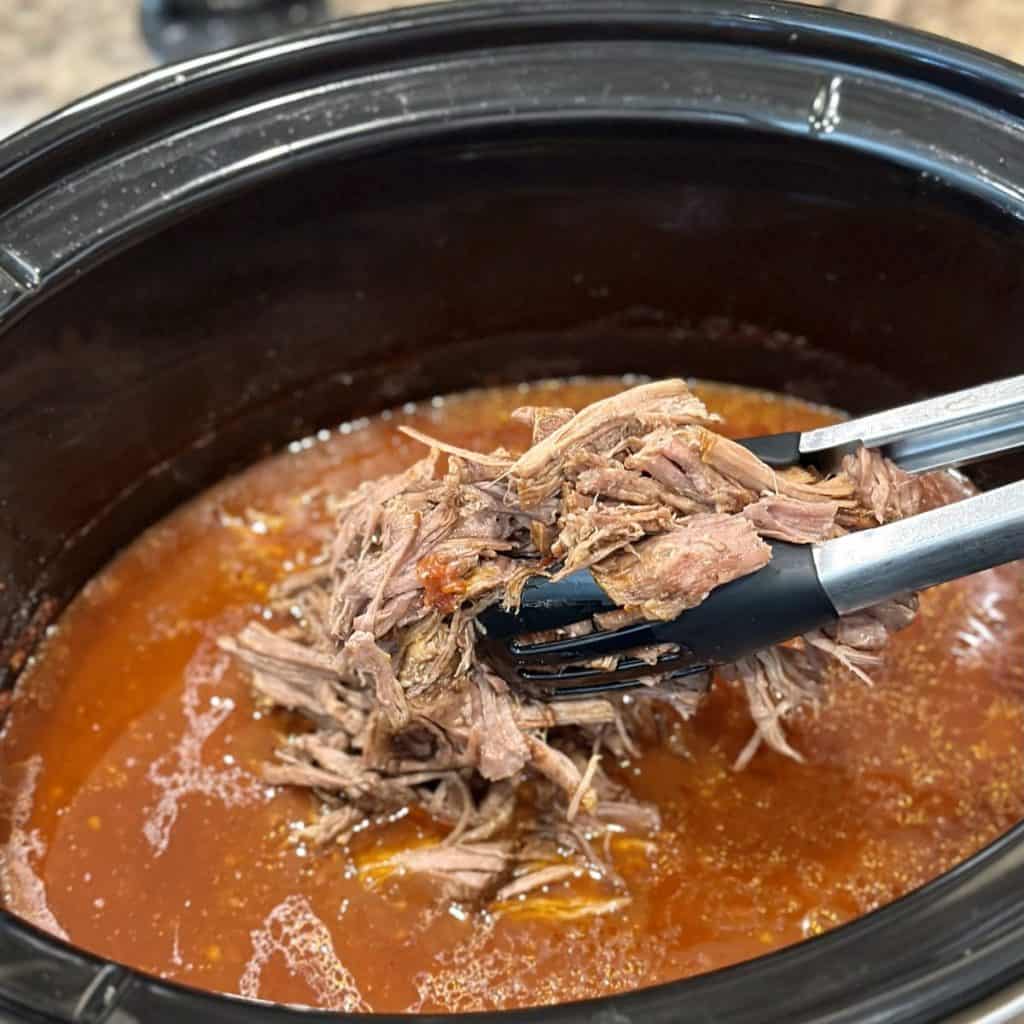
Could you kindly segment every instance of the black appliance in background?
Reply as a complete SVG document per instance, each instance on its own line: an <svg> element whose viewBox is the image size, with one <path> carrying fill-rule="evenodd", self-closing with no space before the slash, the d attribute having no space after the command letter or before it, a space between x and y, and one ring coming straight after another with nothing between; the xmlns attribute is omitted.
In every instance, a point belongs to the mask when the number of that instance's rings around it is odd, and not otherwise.
<svg viewBox="0 0 1024 1024"><path fill-rule="evenodd" d="M156 57L163 62L184 60L217 50L254 42L317 24L327 19L329 12L327 0L142 0L142 32L147 45Z"/></svg>

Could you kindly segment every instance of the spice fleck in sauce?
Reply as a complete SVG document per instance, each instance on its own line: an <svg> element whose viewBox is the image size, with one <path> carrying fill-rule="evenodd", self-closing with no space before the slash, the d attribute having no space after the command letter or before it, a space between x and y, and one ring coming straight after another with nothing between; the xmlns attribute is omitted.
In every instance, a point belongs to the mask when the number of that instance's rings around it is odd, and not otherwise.
<svg viewBox="0 0 1024 1024"><path fill-rule="evenodd" d="M583 405L622 387L619 381L597 380L470 393L325 432L215 488L147 532L83 590L23 677L0 743L6 823L0 879L8 908L88 950L187 984L269 1000L343 1010L470 1010L547 1003L615 992L708 971L817 935L918 887L997 837L1024 816L1024 571L1013 565L926 593L918 622L895 638L873 688L837 672L821 710L796 717L788 735L807 760L802 765L763 749L742 774L729 768L753 730L744 699L719 684L694 720L680 724L669 743L617 768L642 798L659 803L665 828L648 843L620 842L614 861L631 886L633 902L608 914L569 917L561 885L542 895L562 911L545 915L543 899L493 917L447 901L421 877L374 878L373 863L384 851L438 837L437 829L417 812L360 832L350 849L313 850L293 838L316 814L314 797L266 785L258 769L299 720L254 706L243 672L214 642L259 614L269 585L314 557L332 530L325 497L410 464L423 450L395 430L403 422L468 448L522 447L528 438L507 416L519 404ZM831 419L825 410L761 393L708 385L696 389L734 436L811 428Z"/></svg>

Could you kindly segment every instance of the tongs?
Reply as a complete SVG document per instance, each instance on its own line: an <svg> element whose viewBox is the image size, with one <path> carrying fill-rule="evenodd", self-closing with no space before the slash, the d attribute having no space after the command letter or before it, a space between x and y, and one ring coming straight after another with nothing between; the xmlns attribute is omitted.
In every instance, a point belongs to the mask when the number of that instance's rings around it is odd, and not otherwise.
<svg viewBox="0 0 1024 1024"><path fill-rule="evenodd" d="M671 621L650 621L532 644L526 637L570 626L617 608L587 569L555 582L540 576L529 580L515 612L496 604L481 615L481 646L496 670L512 684L543 700L583 698L637 687L639 678L658 675L677 680L805 633L880 602L1024 557L1024 481L1019 481L912 517L810 546L771 540L772 558L764 568L715 589L703 603ZM739 442L773 467L812 466L825 473L834 472L843 456L863 447L875 448L907 472L920 473L965 465L1024 447L1024 376L1017 376L806 432L761 436ZM660 656L655 665L627 654L637 648L676 644L676 652ZM586 664L611 655L621 656L615 668L590 667Z"/></svg>

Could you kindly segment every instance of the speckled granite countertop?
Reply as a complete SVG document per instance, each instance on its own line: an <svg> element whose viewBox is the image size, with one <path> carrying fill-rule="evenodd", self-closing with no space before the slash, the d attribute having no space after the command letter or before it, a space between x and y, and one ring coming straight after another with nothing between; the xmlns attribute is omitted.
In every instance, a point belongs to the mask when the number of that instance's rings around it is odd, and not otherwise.
<svg viewBox="0 0 1024 1024"><path fill-rule="evenodd" d="M0 0L0 137L79 96L151 66L152 60L139 33L139 0ZM1024 63L1024 0L810 0L817 5L836 7L908 24L951 37ZM329 9L337 16L378 10L396 5L388 0L330 0ZM301 15L301 4L294 5Z"/></svg>

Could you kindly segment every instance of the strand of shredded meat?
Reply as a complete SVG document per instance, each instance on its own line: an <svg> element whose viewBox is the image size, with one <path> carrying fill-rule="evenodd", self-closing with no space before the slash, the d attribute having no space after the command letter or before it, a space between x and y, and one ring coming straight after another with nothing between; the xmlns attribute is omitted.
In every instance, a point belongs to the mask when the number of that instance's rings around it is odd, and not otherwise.
<svg viewBox="0 0 1024 1024"><path fill-rule="evenodd" d="M307 839L343 842L367 821L418 804L452 830L441 845L396 853L393 866L439 878L455 893L485 901L512 898L584 869L616 890L623 888L600 842L616 832L647 834L659 828L657 808L640 802L603 770L604 758L623 759L666 727L673 714L692 715L709 683L708 678L669 683L654 674L658 651L639 652L652 662L651 685L632 697L540 704L511 691L477 654L475 616L494 601L513 604L525 580L541 569L562 574L588 566L621 609L598 625L671 617L700 603L716 587L761 568L771 556L763 537L807 544L908 515L940 500L932 482L907 475L872 450L847 456L838 474L823 478L804 468L773 470L742 446L713 431L717 420L680 379L641 385L581 410L524 407L514 415L533 429L532 445L521 454L468 452L407 431L427 446L429 454L402 474L367 482L340 501L336 535L321 567L283 581L274 597L292 616L293 626L275 633L256 623L221 643L251 669L253 689L269 704L303 713L314 728L286 743L265 773L270 782L314 789L324 808ZM816 702L827 666L837 662L863 677L877 664L889 634L912 621L917 603L912 596L844 619L794 643L758 652L720 672L747 694L755 730L736 767L745 766L762 743L795 758L782 723L796 708Z"/></svg>

